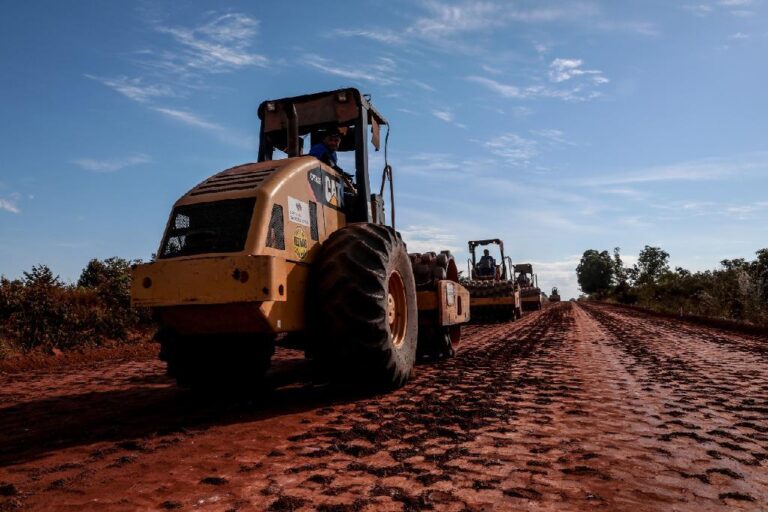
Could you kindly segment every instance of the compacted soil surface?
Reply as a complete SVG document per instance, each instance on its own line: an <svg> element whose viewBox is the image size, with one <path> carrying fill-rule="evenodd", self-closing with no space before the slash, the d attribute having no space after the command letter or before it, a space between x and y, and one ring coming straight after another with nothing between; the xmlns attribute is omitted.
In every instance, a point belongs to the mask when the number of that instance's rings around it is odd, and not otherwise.
<svg viewBox="0 0 768 512"><path fill-rule="evenodd" d="M600 305L561 302L513 323L467 327L458 354L450 360L418 366L412 381L399 391L381 395L357 395L312 382L312 370L297 351L279 350L268 380L272 389L251 401L220 396L201 397L175 387L158 361L146 358L0 376L0 510L416 511L557 510L652 511L768 510L768 340Z"/></svg>

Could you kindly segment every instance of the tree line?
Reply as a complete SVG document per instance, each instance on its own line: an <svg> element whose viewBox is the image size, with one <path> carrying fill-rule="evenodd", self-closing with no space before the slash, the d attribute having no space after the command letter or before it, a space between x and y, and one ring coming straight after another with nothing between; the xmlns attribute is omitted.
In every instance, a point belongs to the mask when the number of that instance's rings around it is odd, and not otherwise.
<svg viewBox="0 0 768 512"><path fill-rule="evenodd" d="M742 258L721 260L719 269L692 272L681 267L669 268L669 253L660 248L646 245L640 253L636 264L627 267L621 259L620 248L614 248L613 253L591 249L585 251L576 270L579 285L582 291L591 298L638 305L665 312L681 312L694 315L736 320L768 325L768 249L757 250L754 261Z"/></svg>
<svg viewBox="0 0 768 512"><path fill-rule="evenodd" d="M102 260L92 259L82 271L76 284L66 284L45 265L34 266L19 279L11 280L0 276L0 358L16 353L39 349L48 350L57 349L61 350L130 341L136 330L151 325L149 310L132 308L130 302L131 266L140 262L115 257Z"/></svg>

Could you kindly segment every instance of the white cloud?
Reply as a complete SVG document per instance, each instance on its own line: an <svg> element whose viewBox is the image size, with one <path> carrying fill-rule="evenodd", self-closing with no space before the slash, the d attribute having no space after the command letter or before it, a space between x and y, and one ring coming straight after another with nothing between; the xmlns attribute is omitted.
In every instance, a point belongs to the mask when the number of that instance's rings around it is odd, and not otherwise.
<svg viewBox="0 0 768 512"><path fill-rule="evenodd" d="M507 133L491 139L483 144L491 153L504 159L509 164L517 166L529 165L531 160L539 154L538 147L538 143L534 140L525 138L513 133Z"/></svg>
<svg viewBox="0 0 768 512"><path fill-rule="evenodd" d="M8 198L0 198L0 209L11 213L18 214L20 213L20 209L19 209L15 200Z"/></svg>
<svg viewBox="0 0 768 512"><path fill-rule="evenodd" d="M577 84L573 86L565 88L559 87L550 87L539 85L534 85L523 87L510 84L506 84L489 78L476 76L469 76L465 79L479 84L496 93L503 97L513 99L526 99L545 98L558 99L564 101L586 101L600 96L600 93L589 87L583 84ZM601 75L597 75L593 80L591 85L600 85L608 81Z"/></svg>
<svg viewBox="0 0 768 512"><path fill-rule="evenodd" d="M426 91L433 92L437 89L428 84L424 82L417 80L411 80L412 83L418 87Z"/></svg>
<svg viewBox="0 0 768 512"><path fill-rule="evenodd" d="M398 34L390 30L385 29L375 30L345 29L337 29L332 32L332 35L346 37L360 37L387 44L400 44L403 42L403 38Z"/></svg>
<svg viewBox="0 0 768 512"><path fill-rule="evenodd" d="M718 0L716 3L721 6L728 7L743 7L751 5L754 3L754 0Z"/></svg>
<svg viewBox="0 0 768 512"><path fill-rule="evenodd" d="M536 24L559 22L588 23L601 30L613 29L617 22L612 22L605 19L596 5L585 2L564 2L557 5L538 6L531 8L520 7L507 1L481 1L447 2L435 0L424 0L422 3L427 11L425 15L416 19L406 32L417 37L433 41L442 40L461 33L486 32L493 29L507 26L513 23ZM623 26L637 27L639 31L648 32L647 24L618 22Z"/></svg>
<svg viewBox="0 0 768 512"><path fill-rule="evenodd" d="M196 72L211 73L230 71L249 66L266 66L270 61L264 56L253 52L250 48L258 32L259 21L246 15L238 13L229 13L217 16L205 23L196 27L156 26L158 32L170 35L182 47L178 50L164 54L162 59L166 64L183 66Z"/></svg>
<svg viewBox="0 0 768 512"><path fill-rule="evenodd" d="M540 55L542 56L550 50L549 46L545 44L541 43L536 43L534 46L535 51Z"/></svg>
<svg viewBox="0 0 768 512"><path fill-rule="evenodd" d="M737 217L738 219L745 220L753 217L753 214L768 209L768 201L759 201L755 202L730 206L725 208L724 213L728 215Z"/></svg>
<svg viewBox="0 0 768 512"><path fill-rule="evenodd" d="M434 39L460 32L468 32L503 25L504 21L501 15L502 6L487 2L478 2L450 5L432 0L426 0L424 5L430 13L426 16L418 18L411 27L406 30L410 33L428 39Z"/></svg>
<svg viewBox="0 0 768 512"><path fill-rule="evenodd" d="M728 36L729 39L736 40L745 40L750 38L751 37L747 34L741 32L737 32Z"/></svg>
<svg viewBox="0 0 768 512"><path fill-rule="evenodd" d="M598 70L586 70L581 68L583 61L580 59L567 59L557 58L551 62L549 69L549 76L551 81L557 83L563 82L580 76L591 75L591 80L596 84L603 84L608 82L609 80L603 76L602 72Z"/></svg>
<svg viewBox="0 0 768 512"><path fill-rule="evenodd" d="M492 79L476 76L468 76L467 80L477 83L506 98L525 98L529 96L520 88L516 86L502 83Z"/></svg>
<svg viewBox="0 0 768 512"><path fill-rule="evenodd" d="M695 15L700 17L707 16L717 11L728 11L731 15L739 17L750 17L755 15L754 10L746 9L754 4L754 0L718 0L695 4L689 4L682 7Z"/></svg>
<svg viewBox="0 0 768 512"><path fill-rule="evenodd" d="M411 174L426 175L437 175L445 177L447 172L456 171L462 168L461 160L452 155L439 153L419 153L414 155L409 156L405 163L398 165L398 171Z"/></svg>
<svg viewBox="0 0 768 512"><path fill-rule="evenodd" d="M113 78L100 77L86 74L87 78L97 81L125 96L132 100L143 103L155 98L166 97L173 97L178 95L174 88L166 84L146 84L143 78L131 78L124 76Z"/></svg>
<svg viewBox="0 0 768 512"><path fill-rule="evenodd" d="M557 287L561 296L564 300L574 297L578 297L580 293L578 285L576 270L582 256L572 255L560 260L550 261L531 261L535 272L538 277L538 283L541 290L548 295L550 294L552 287Z"/></svg>
<svg viewBox="0 0 768 512"><path fill-rule="evenodd" d="M268 58L255 52L251 48L258 34L259 20L240 13L217 14L209 11L203 23L190 27L168 25L151 20L150 25L158 32L170 36L173 42L164 44L162 49L148 48L133 52L133 62L142 68L142 77L130 77L122 75L115 78L90 75L85 77L97 81L134 101L147 105L151 109L187 125L207 130L225 143L246 149L252 149L252 140L185 110L157 105L157 99L186 97L196 89L206 88L205 79L206 75L235 71L248 67L264 67L271 63ZM101 161L90 159L81 159L75 163L94 172L111 172L126 165L125 161Z"/></svg>
<svg viewBox="0 0 768 512"><path fill-rule="evenodd" d="M755 11L743 9L736 9L730 11L730 14L737 17L751 17L756 15Z"/></svg>
<svg viewBox="0 0 768 512"><path fill-rule="evenodd" d="M405 228L398 229L407 245L409 254L414 252L421 253L433 251L449 250L456 253L460 248L459 243L456 236L453 232L443 228L420 225L410 225Z"/></svg>
<svg viewBox="0 0 768 512"><path fill-rule="evenodd" d="M709 15L714 9L712 5L704 4L695 4L693 5L687 5L683 6L684 9L689 11L695 15L701 17Z"/></svg>
<svg viewBox="0 0 768 512"><path fill-rule="evenodd" d="M432 110L432 114L437 118L448 123L452 123L454 121L454 117L452 113L448 110Z"/></svg>
<svg viewBox="0 0 768 512"><path fill-rule="evenodd" d="M626 187L621 187L619 188L610 188L599 190L601 193L619 196L637 200L647 197L647 194L641 191L634 189Z"/></svg>
<svg viewBox="0 0 768 512"><path fill-rule="evenodd" d="M115 172L124 168L148 163L152 161L150 156L143 154L137 154L128 157L116 159L102 160L87 158L76 159L73 163L86 170L101 173L108 173Z"/></svg>
<svg viewBox="0 0 768 512"><path fill-rule="evenodd" d="M650 167L645 169L628 172L614 172L609 175L590 179L586 181L586 185L613 185L637 183L637 184L658 182L681 181L721 180L736 175L745 175L752 172L759 171L768 172L768 153L763 152L738 156L731 158L717 158Z"/></svg>
<svg viewBox="0 0 768 512"><path fill-rule="evenodd" d="M641 34L646 36L659 34L654 25L646 22L626 21L607 18L596 3L589 1L568 2L562 1L528 7L504 0L458 1L432 0L421 0L413 3L423 8L424 13L411 21L400 31L380 29L338 29L331 32L334 36L360 37L390 45L396 45L425 43L450 53L477 54L487 54L488 48L474 36L478 34L487 35L514 24L537 25L552 23L562 23L583 26L590 30ZM536 49L541 53L546 50L542 45Z"/></svg>
<svg viewBox="0 0 768 512"><path fill-rule="evenodd" d="M565 137L565 133L560 130L554 129L541 129L537 130L531 130L531 133L547 141L560 145L568 145L572 146L576 145L575 143L570 141Z"/></svg>
<svg viewBox="0 0 768 512"><path fill-rule="evenodd" d="M387 85L393 84L400 81L394 74L397 69L397 64L393 59L386 57L380 57L372 64L345 66L341 66L334 60L325 58L315 54L306 54L302 60L303 64L327 74L338 76L355 81L359 81L374 82L378 84Z"/></svg>
<svg viewBox="0 0 768 512"><path fill-rule="evenodd" d="M496 75L501 74L503 71L501 69L485 64L481 64L481 68L488 73Z"/></svg>
<svg viewBox="0 0 768 512"><path fill-rule="evenodd" d="M207 121L190 112L167 108L159 107L153 107L152 109L187 125L214 131L219 131L223 129L220 125Z"/></svg>
<svg viewBox="0 0 768 512"><path fill-rule="evenodd" d="M152 110L156 111L172 119L192 127L202 129L212 133L220 140L224 143L244 149L252 149L254 143L251 138L242 135L234 132L218 124L208 121L193 113L188 111L174 109L162 107L152 107Z"/></svg>
<svg viewBox="0 0 768 512"><path fill-rule="evenodd" d="M157 32L171 36L175 44L165 44L162 50L150 48L133 52L133 62L142 68L141 77L131 77L127 76L107 77L85 74L87 78L95 80L137 102L146 103L159 98L184 97L192 90L206 87L202 81L204 75L234 71L251 66L264 67L270 63L269 59L252 51L251 46L257 37L259 21L244 14L232 13L221 15L210 13L205 23L192 27L173 26L151 23Z"/></svg>

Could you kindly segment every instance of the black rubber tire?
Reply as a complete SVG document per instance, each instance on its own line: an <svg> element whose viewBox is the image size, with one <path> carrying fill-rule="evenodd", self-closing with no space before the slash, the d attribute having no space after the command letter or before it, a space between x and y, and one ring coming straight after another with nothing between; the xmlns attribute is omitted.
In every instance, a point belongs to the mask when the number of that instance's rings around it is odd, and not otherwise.
<svg viewBox="0 0 768 512"><path fill-rule="evenodd" d="M320 344L321 361L332 368L332 375L335 380L345 381L357 387L380 389L390 389L402 386L409 379L415 363L418 334L418 312L416 300L416 287L408 253L399 233L386 226L367 223L354 223L346 226L331 234L324 244L313 269L313 291L308 308L315 311L314 330L315 341ZM387 315L387 308L390 277L398 272L404 288L405 306L404 334L399 345L394 343Z"/></svg>
<svg viewBox="0 0 768 512"><path fill-rule="evenodd" d="M438 361L450 358L455 354L451 334L451 329L448 327L438 326L436 320L427 317L428 325L421 324L419 327L418 347L417 352L419 359L426 361ZM423 316L428 313L422 313Z"/></svg>
<svg viewBox="0 0 768 512"><path fill-rule="evenodd" d="M201 393L225 391L233 395L245 395L257 393L263 390L264 376L270 365L271 358L274 353L274 337L270 335L249 335L237 334L209 336L181 336L169 331L161 331L156 338L161 344L160 359L167 363L167 374L175 379L180 387L192 389Z"/></svg>

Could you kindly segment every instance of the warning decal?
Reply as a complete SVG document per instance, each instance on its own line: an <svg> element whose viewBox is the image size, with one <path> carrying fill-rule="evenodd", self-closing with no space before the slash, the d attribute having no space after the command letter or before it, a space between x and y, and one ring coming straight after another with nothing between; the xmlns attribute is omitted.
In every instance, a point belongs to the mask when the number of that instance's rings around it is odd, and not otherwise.
<svg viewBox="0 0 768 512"><path fill-rule="evenodd" d="M306 234L302 228L297 228L294 233L293 238L293 248L296 255L299 259L303 259L306 254L308 250L308 242Z"/></svg>

